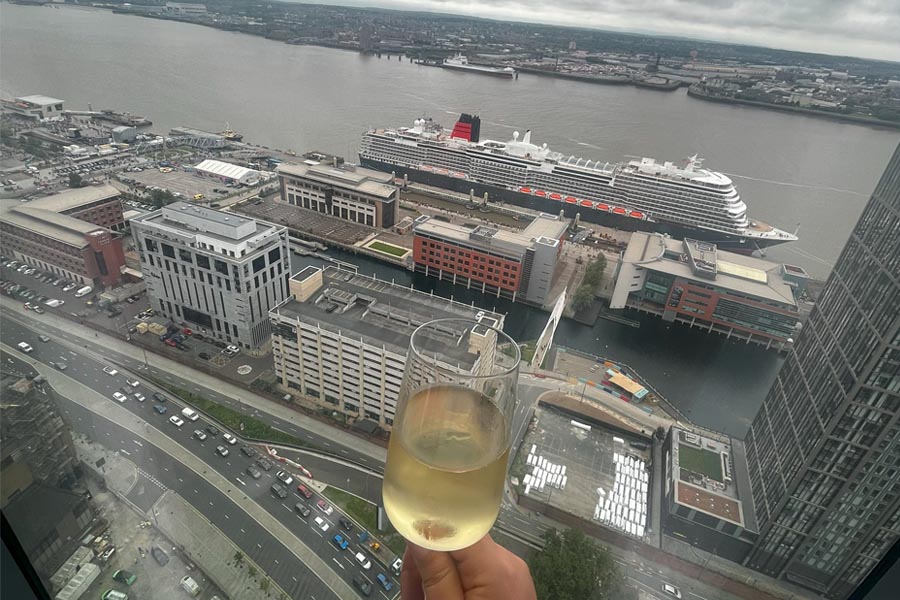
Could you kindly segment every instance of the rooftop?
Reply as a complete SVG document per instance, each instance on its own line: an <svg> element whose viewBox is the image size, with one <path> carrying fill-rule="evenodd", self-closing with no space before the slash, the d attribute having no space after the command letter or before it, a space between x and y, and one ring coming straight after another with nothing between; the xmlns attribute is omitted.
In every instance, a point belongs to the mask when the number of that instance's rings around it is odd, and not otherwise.
<svg viewBox="0 0 900 600"><path fill-rule="evenodd" d="M38 208L28 205L10 206L3 205L0 209L0 221L4 222L78 248L82 248L88 245L85 236L89 233L100 230L104 230L104 228L78 219L49 210Z"/></svg>
<svg viewBox="0 0 900 600"><path fill-rule="evenodd" d="M714 244L692 240L679 240L648 232L634 232L624 254L623 260L645 269L667 273L681 278L714 286L721 289L796 307L793 289L784 279L782 265L761 259L720 250Z"/></svg>
<svg viewBox="0 0 900 600"><path fill-rule="evenodd" d="M258 171L230 163L210 159L206 159L194 167L195 169L228 178L238 180L249 175L259 175Z"/></svg>
<svg viewBox="0 0 900 600"><path fill-rule="evenodd" d="M40 106L44 106L57 104L65 102L63 100L43 95L28 95L30 96L17 97L16 101L29 103Z"/></svg>
<svg viewBox="0 0 900 600"><path fill-rule="evenodd" d="M346 163L335 166L331 164L308 161L303 164L281 164L276 169L277 174L309 179L379 197L385 199L391 198L396 192L397 188L392 182L393 178L390 173L385 173Z"/></svg>
<svg viewBox="0 0 900 600"><path fill-rule="evenodd" d="M540 238L543 243L552 243L560 238L568 226L567 219L541 214L524 230L520 232L490 227L482 225L472 228L450 223L425 216L417 218L414 230L419 233L490 251L515 256L518 260Z"/></svg>
<svg viewBox="0 0 900 600"><path fill-rule="evenodd" d="M672 432L672 449L671 453L672 477L675 481L676 499L678 503L752 530L756 530L756 519L750 499L750 485L743 445L739 440L713 439L703 434L673 427Z"/></svg>
<svg viewBox="0 0 900 600"><path fill-rule="evenodd" d="M328 267L322 272L324 284L303 303L292 297L270 311L283 318L313 324L349 338L358 338L370 345L379 346L400 355L406 354L411 334L419 325L435 319L450 318L474 319L481 313L482 321L493 325L502 324L504 316L412 289L333 267ZM308 267L291 278L300 281L317 274L318 268ZM471 362L475 357L461 351L460 361ZM484 319L493 319L491 323Z"/></svg>
<svg viewBox="0 0 900 600"><path fill-rule="evenodd" d="M247 241L259 235L280 230L279 226L247 218L234 213L220 211L184 202L175 202L159 210L132 218L131 223L147 224L157 229L191 237L201 235L216 241L232 244Z"/></svg>
<svg viewBox="0 0 900 600"><path fill-rule="evenodd" d="M117 197L121 194L118 189L108 184L93 186L88 186L66 190L49 196L31 201L28 206L34 208L38 208L56 212L63 212L75 209L96 202Z"/></svg>

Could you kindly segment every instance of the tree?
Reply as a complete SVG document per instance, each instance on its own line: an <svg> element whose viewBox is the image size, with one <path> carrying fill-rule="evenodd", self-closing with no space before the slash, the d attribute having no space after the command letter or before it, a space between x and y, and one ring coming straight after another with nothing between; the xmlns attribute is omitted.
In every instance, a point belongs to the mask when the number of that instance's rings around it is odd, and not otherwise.
<svg viewBox="0 0 900 600"><path fill-rule="evenodd" d="M237 566L241 564L243 560L244 556L242 552L238 550L238 551L235 552L234 557L233 555L235 565Z"/></svg>
<svg viewBox="0 0 900 600"><path fill-rule="evenodd" d="M622 577L609 551L605 548L598 545L579 530L569 529L560 534L556 529L550 529L543 535L544 547L541 552L532 554L529 560L529 565L536 588L538 600L611 600L618 598Z"/></svg>
<svg viewBox="0 0 900 600"><path fill-rule="evenodd" d="M255 578L257 574L257 570L254 565L250 565L248 569L248 574L251 578Z"/></svg>
<svg viewBox="0 0 900 600"><path fill-rule="evenodd" d="M68 175L68 184L70 188L78 188L82 187L83 183L82 177L77 173L73 172Z"/></svg>
<svg viewBox="0 0 900 600"><path fill-rule="evenodd" d="M606 260L604 255L600 254L597 259L592 262L586 269L583 281L586 284L596 288L601 283L603 274L606 267Z"/></svg>
<svg viewBox="0 0 900 600"><path fill-rule="evenodd" d="M170 191L158 189L150 192L148 203L152 205L153 207L158 209L168 205L175 201L176 197Z"/></svg>
<svg viewBox="0 0 900 600"><path fill-rule="evenodd" d="M579 312L588 308L593 304L595 298L593 286L589 285L583 285L576 289L576 290L572 297L571 306L575 312Z"/></svg>
<svg viewBox="0 0 900 600"><path fill-rule="evenodd" d="M266 579L262 579L259 583L259 587L262 592L267 593L270 588L271 584L270 580L267 577Z"/></svg>

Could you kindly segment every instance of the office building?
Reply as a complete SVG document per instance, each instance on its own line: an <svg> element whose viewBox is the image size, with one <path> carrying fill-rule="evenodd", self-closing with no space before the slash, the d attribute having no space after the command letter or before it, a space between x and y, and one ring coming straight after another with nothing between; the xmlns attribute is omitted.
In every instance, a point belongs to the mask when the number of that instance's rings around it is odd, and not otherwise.
<svg viewBox="0 0 900 600"><path fill-rule="evenodd" d="M38 120L54 117L62 117L64 102L63 100L42 95L30 95L28 96L18 97L11 101L3 101L3 108L21 116Z"/></svg>
<svg viewBox="0 0 900 600"><path fill-rule="evenodd" d="M487 226L467 227L424 216L415 221L413 250L416 271L484 292L541 306L552 300L549 296L569 222L561 216L540 214L522 231L509 231Z"/></svg>
<svg viewBox="0 0 900 600"><path fill-rule="evenodd" d="M758 526L753 505L744 445L741 441L718 436L714 438L704 432L696 432L673 425L664 444L663 527L669 534L688 541L697 546L720 557L739 562L747 556L757 538Z"/></svg>
<svg viewBox="0 0 900 600"><path fill-rule="evenodd" d="M286 228L237 215L182 202L176 202L160 210L131 219L131 228L152 307L175 322L256 354L267 352L270 338L269 310L287 298L290 269Z"/></svg>
<svg viewBox="0 0 900 600"><path fill-rule="evenodd" d="M898 147L850 236L810 316L751 425L746 442L755 507L761 526L759 539L745 564L770 576L787 579L834 600L847 598L900 536L900 151Z"/></svg>
<svg viewBox="0 0 900 600"><path fill-rule="evenodd" d="M289 204L335 217L358 224L376 228L392 228L399 220L399 188L393 184L393 175L341 162L338 158L326 163L309 159L302 164L281 164L276 169L280 182L282 199Z"/></svg>
<svg viewBox="0 0 900 600"><path fill-rule="evenodd" d="M809 277L801 267L778 264L756 258L719 250L715 244L688 239L678 240L654 233L634 232L619 264L610 305L613 309L630 308L662 317L664 321L677 322L780 349L789 347L799 331L799 311L796 299Z"/></svg>
<svg viewBox="0 0 900 600"><path fill-rule="evenodd" d="M121 237L116 231L124 228L124 220L118 191L110 186L93 186L72 190L19 205L4 204L0 209L0 250L4 254L43 270L77 282L98 287L114 285L120 281L125 263Z"/></svg>
<svg viewBox="0 0 900 600"><path fill-rule="evenodd" d="M411 334L421 324L439 318L463 318L501 329L504 316L436 296L332 267L323 270L309 266L290 278L291 297L271 311L274 365L277 378L284 388L314 399L323 406L357 419L369 419L388 431L392 427ZM469 345L457 345L455 337L453 347L461 349L456 357L461 368L472 368L480 352L472 339Z"/></svg>

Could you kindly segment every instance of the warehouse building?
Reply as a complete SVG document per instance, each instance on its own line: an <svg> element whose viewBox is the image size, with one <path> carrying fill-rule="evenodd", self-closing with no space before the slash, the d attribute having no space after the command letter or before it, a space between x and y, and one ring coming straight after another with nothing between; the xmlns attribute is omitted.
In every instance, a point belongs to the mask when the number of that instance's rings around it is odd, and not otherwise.
<svg viewBox="0 0 900 600"><path fill-rule="evenodd" d="M211 159L206 159L194 167L195 171L204 176L218 179L224 183L234 183L242 185L254 185L259 182L260 176L260 172L255 170L225 162Z"/></svg>
<svg viewBox="0 0 900 600"><path fill-rule="evenodd" d="M504 316L419 291L332 267L323 270L310 266L290 278L290 298L271 310L273 355L277 380L287 391L295 391L351 418L368 419L389 431L392 427L411 334L420 325L439 318L465 318L502 330ZM462 368L472 368L486 344L479 344L470 333L469 345L453 343L462 349L457 358Z"/></svg>

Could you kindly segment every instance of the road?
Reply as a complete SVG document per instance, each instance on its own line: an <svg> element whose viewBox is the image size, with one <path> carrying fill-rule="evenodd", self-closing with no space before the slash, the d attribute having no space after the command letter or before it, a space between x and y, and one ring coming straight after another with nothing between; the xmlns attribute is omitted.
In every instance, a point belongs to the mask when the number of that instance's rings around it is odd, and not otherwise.
<svg viewBox="0 0 900 600"><path fill-rule="evenodd" d="M274 540L264 548L259 534L262 530L249 515L240 511L204 480L177 460L151 445L134 439L134 435L104 417L71 402L64 409L74 430L113 450L120 450L138 466L142 484L131 491L128 499L147 510L167 488L177 491L230 537L293 597L335 597L308 568L297 569L297 558ZM352 542L349 549L340 552L330 541L335 533L343 533L337 519L344 514L333 507L330 516L317 508L318 493L308 500L296 492L296 484L290 486L287 499L279 499L270 490L277 467L268 472L261 470L261 478L255 481L245 471L254 462L239 450L241 443L229 447L219 435L202 441L194 437L194 430L205 431L210 423L201 418L177 428L168 419L183 408L172 400L162 404L168 411L161 415L152 408L155 404L145 383L134 389L148 397L143 403L130 396L121 406L160 430L241 489L249 497L283 524L317 555L328 561L334 571L351 585L352 575L363 574L373 583L373 597L394 598L399 590L399 579L374 561L370 570L363 572L353 559L353 554L365 550L354 536L361 530L357 524L347 537ZM18 329L10 332L11 321L4 318L3 341L8 347L16 347L12 339L25 338L33 341L34 351L27 357L40 363L65 362L68 366L64 375L89 387L113 401L112 393L129 387L125 380L131 376L123 372L111 376L102 371L105 364L56 341L40 342L35 334L27 335ZM388 594L374 581L377 573L384 573L394 589ZM308 518L301 517L294 507L298 502L311 510ZM327 531L321 531L312 520L320 516L328 525ZM230 450L228 456L222 457L215 450L222 444ZM232 515L217 508L230 505L235 509Z"/></svg>
<svg viewBox="0 0 900 600"><path fill-rule="evenodd" d="M379 505L384 455L383 448L369 453L341 444L333 431L323 424L307 428L292 420L286 420L262 411L251 405L198 383L199 377L190 380L182 373L164 372L153 366L156 358L151 358L148 372L168 382L260 419L278 429L291 433L325 451L296 451L282 454L295 458L313 473L318 481L348 490ZM52 344L62 343L70 357L101 364L103 357L138 373L144 371L143 357L126 356L90 339L94 334L89 331L63 331L28 314L14 315L5 310L6 317L0 339L13 348L18 341L27 341L41 353L35 330L54 337ZM728 594L692 580L666 567L660 567L654 571L652 566L646 566L639 556L610 547L625 568L625 575L632 586L643 590L651 597L663 598L662 583L670 581L682 589L693 589L698 593L686 592L703 600L732 598ZM536 546L541 534L553 524L531 515L525 515L505 502L492 533L515 551L523 555ZM545 389L555 388L558 384L536 379L522 387L530 399L522 402L517 412L514 427L524 429L526 416L530 414L530 406ZM109 386L109 393L117 388Z"/></svg>

